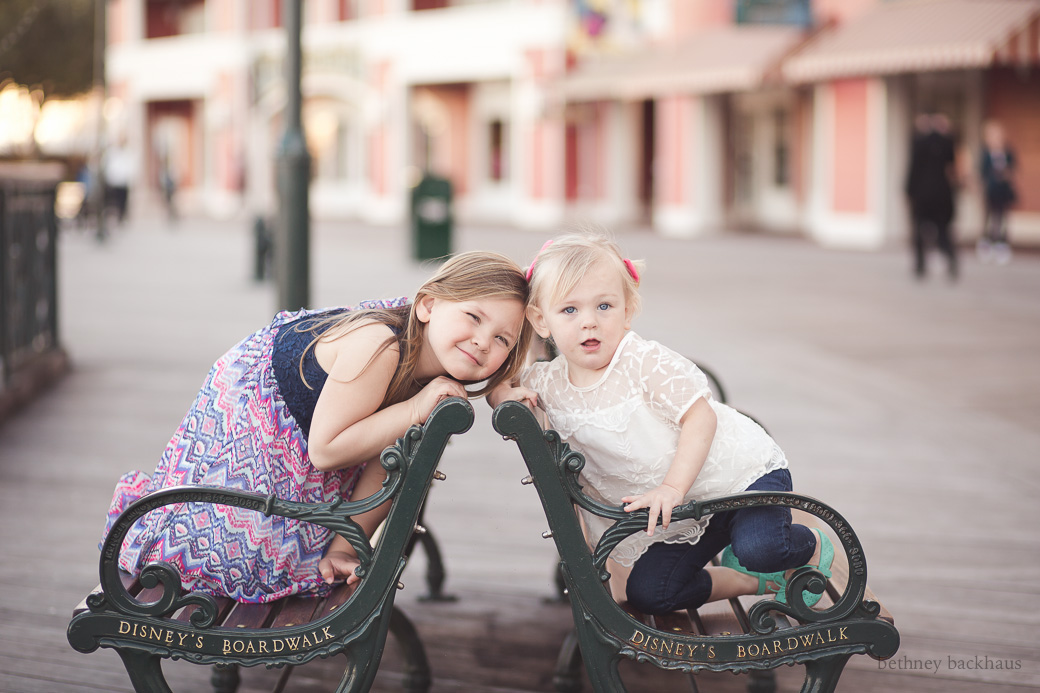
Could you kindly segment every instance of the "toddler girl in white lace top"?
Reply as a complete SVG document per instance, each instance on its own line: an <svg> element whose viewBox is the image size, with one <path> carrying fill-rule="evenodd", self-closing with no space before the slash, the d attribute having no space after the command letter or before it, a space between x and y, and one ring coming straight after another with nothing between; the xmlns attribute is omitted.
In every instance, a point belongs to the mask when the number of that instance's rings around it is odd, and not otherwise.
<svg viewBox="0 0 1040 693"><path fill-rule="evenodd" d="M750 490L791 491L791 479L784 453L761 426L736 410L713 399L706 376L686 358L629 330L639 306L639 264L623 258L616 244L602 236L575 233L546 243L528 270L531 293L527 314L539 336L551 339L560 355L552 361L532 364L513 385L502 385L488 397L492 406L511 398L544 408L551 427L587 459L582 476L588 495L629 510L649 509L648 531L634 534L618 545L611 557L631 570L626 589L628 600L645 613L664 613L734 596L774 592L783 600L787 574L806 563L828 574L833 551L827 536L791 521L790 510L771 506L724 512L701 520L670 521L673 508L681 504ZM591 544L595 544L610 523L583 511ZM723 567L706 567L723 548ZM805 591L806 602L813 605L819 596Z"/></svg>

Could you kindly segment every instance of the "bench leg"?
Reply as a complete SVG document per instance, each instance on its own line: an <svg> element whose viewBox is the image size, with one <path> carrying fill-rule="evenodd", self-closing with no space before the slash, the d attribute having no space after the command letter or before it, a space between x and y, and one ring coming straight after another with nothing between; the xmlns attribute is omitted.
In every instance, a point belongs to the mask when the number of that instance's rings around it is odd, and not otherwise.
<svg viewBox="0 0 1040 693"><path fill-rule="evenodd" d="M383 649L380 643L386 634L385 625L381 625L379 631L372 629L353 642L351 647L344 653L347 663L340 683L335 692L339 693L366 693L370 690L377 672Z"/></svg>
<svg viewBox="0 0 1040 693"><path fill-rule="evenodd" d="M576 631L572 630L566 636L559 653L553 679L555 690L559 693L579 693L583 688L582 675L582 659Z"/></svg>
<svg viewBox="0 0 1040 693"><path fill-rule="evenodd" d="M749 673L749 678L747 686L748 693L775 693L776 689L776 680L775 673L770 670L751 670Z"/></svg>
<svg viewBox="0 0 1040 693"><path fill-rule="evenodd" d="M626 693L626 689L621 679L618 669L619 655L616 649L599 641L594 633L586 632L584 638L579 630L577 636L581 650L580 655L585 664L585 669L595 693Z"/></svg>
<svg viewBox="0 0 1040 693"><path fill-rule="evenodd" d="M443 586L446 577L446 573L441 552L434 536L428 527L426 533L420 536L419 540L423 547L424 552L427 558L427 566L426 579L429 590L429 594L419 597L419 601L448 602L458 601L455 595L448 595L443 592Z"/></svg>
<svg viewBox="0 0 1040 693"><path fill-rule="evenodd" d="M443 590L446 574L443 559L436 540L429 528L425 526L425 502L420 510L417 524L423 526L425 531L421 533L416 533L411 536L405 550L405 556L410 557L417 543L421 544L427 559L427 566L426 579L430 594L418 597L420 601L448 602L457 600L457 596L444 594Z"/></svg>
<svg viewBox="0 0 1040 693"><path fill-rule="evenodd" d="M393 613L394 609L390 614L381 614L378 618L378 622L367 628L353 641L344 653L346 664L340 683L336 690L337 693L367 693L371 689L378 670Z"/></svg>
<svg viewBox="0 0 1040 693"><path fill-rule="evenodd" d="M293 665L287 665L282 672L279 677L275 687L272 691L272 693L283 693L287 685L288 680L295 668Z"/></svg>
<svg viewBox="0 0 1040 693"><path fill-rule="evenodd" d="M801 693L832 693L835 689L845 666L851 655L838 655L805 663L806 677Z"/></svg>
<svg viewBox="0 0 1040 693"><path fill-rule="evenodd" d="M214 666L210 680L213 687L214 693L235 693L240 683L241 679L238 665L232 664L219 664Z"/></svg>
<svg viewBox="0 0 1040 693"><path fill-rule="evenodd" d="M401 647L405 662L405 675L403 683L404 689L410 693L426 693L430 687L432 680L431 672L423 644L415 627L405 614L395 606L391 612L390 623L390 630Z"/></svg>
<svg viewBox="0 0 1040 693"><path fill-rule="evenodd" d="M336 693L367 693L371 688L377 673L387 636L391 632L401 648L405 662L403 688L410 693L428 693L432 678L424 647L413 624L397 607L392 607L389 617L381 616L378 628L371 628L352 643L350 648L344 653L347 664Z"/></svg>
<svg viewBox="0 0 1040 693"><path fill-rule="evenodd" d="M147 653L117 649L118 654L122 660L135 691L139 693L172 693L164 677L161 667L161 658Z"/></svg>

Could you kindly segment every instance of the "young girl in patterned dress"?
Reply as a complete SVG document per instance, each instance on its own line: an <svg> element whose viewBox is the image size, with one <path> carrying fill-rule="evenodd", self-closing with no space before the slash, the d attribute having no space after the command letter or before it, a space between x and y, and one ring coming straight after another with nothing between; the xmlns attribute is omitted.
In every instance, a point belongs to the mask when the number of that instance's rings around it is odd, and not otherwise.
<svg viewBox="0 0 1040 693"><path fill-rule="evenodd" d="M481 395L520 371L531 332L523 312L529 288L523 272L512 260L494 253L470 252L451 258L418 291L411 304L404 299L363 303L360 307L279 313L271 324L250 335L217 361L151 477L135 470L120 479L109 511L106 536L119 514L132 502L160 488L184 484L221 486L303 502L325 502L340 494L346 498L365 498L378 490L386 473L379 463L368 464L414 424L423 424L440 399ZM125 537L120 557L121 568L135 575L147 563L166 561L179 570L184 587L247 602L265 602L302 592L325 593L336 578L358 579L352 573L358 563L349 542L317 525L240 508L204 503L183 503L160 508L141 518ZM390 509L387 504L354 519L370 534ZM470 394L463 384L486 383Z"/></svg>
<svg viewBox="0 0 1040 693"><path fill-rule="evenodd" d="M684 503L746 491L790 491L792 487L785 454L762 428L746 416L712 398L706 377L690 360L629 330L639 306L639 268L604 236L568 235L547 243L527 271L531 287L528 316L540 337L551 338L560 355L551 362L534 363L513 383L504 383L487 397L493 406L508 398L544 408L550 426L587 459L582 474L587 494L608 504L623 505L625 510L649 509L647 532L630 535L616 547L610 558L631 569L625 588L629 602L645 613L655 614L698 607L707 602L747 594L775 593L783 601L788 571L809 563L828 575L834 549L826 535L792 522L789 508L762 507L723 512L701 520L670 521L673 508ZM594 545L611 522L583 511L590 542ZM723 549L723 567L705 567ZM806 603L813 605L820 597L805 590Z"/></svg>

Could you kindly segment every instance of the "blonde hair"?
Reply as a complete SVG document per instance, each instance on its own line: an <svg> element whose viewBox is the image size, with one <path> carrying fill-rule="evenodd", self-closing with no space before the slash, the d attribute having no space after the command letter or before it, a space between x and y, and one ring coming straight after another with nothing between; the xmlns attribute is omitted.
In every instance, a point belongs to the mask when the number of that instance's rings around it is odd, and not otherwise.
<svg viewBox="0 0 1040 693"><path fill-rule="evenodd" d="M641 301L638 291L639 281L630 274L619 246L603 232L584 231L575 233L569 233L555 239L541 250L532 263L530 271L530 290L529 305L540 307L544 301L554 302L571 292L591 265L598 261L605 261L617 271L622 283L626 305L631 307L633 316L639 312ZM637 274L641 275L644 264L642 260L629 261L636 270Z"/></svg>
<svg viewBox="0 0 1040 693"><path fill-rule="evenodd" d="M434 275L419 288L410 305L392 309L373 309L353 311L318 322L308 328L315 336L306 349L311 349L320 338L343 328L345 334L374 320L390 327L396 333L380 346L365 368L385 349L396 343L400 349L399 362L380 408L405 400L414 394L416 386L414 373L418 364L427 324L416 317L416 307L424 297L430 297L456 302L484 299L514 299L524 305L528 302L529 288L523 271L514 261L503 255L491 252L471 251L454 256L444 263ZM531 324L524 318L517 338L502 366L477 390L470 392L473 397L482 396L502 382L512 380L524 366L532 334Z"/></svg>

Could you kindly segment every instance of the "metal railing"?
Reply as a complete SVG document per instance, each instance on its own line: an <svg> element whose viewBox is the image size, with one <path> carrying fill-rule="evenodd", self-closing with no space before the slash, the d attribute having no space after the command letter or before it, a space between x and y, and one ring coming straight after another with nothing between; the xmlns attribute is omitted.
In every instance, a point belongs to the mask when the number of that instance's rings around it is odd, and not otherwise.
<svg viewBox="0 0 1040 693"><path fill-rule="evenodd" d="M57 264L56 260L57 222L54 208L57 179L45 172L21 172L4 166L0 171L0 395L10 387L14 378L22 369L29 368L41 357L58 350Z"/></svg>

